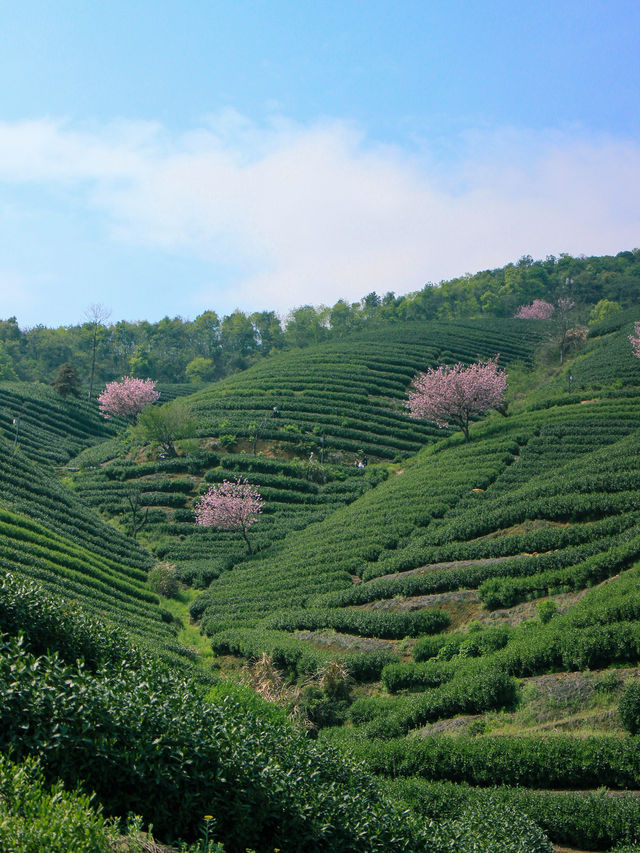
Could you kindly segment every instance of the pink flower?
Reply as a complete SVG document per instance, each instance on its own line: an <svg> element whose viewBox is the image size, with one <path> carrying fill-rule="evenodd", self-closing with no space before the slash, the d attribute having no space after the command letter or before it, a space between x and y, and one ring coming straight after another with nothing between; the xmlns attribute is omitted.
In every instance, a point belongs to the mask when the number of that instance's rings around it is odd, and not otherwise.
<svg viewBox="0 0 640 853"><path fill-rule="evenodd" d="M160 395L155 389L156 380L148 379L144 380L125 376L120 382L115 381L107 384L104 390L98 397L99 406L104 417L121 416L135 421L138 413L158 399Z"/></svg>
<svg viewBox="0 0 640 853"><path fill-rule="evenodd" d="M524 319L549 319L554 312L554 306L544 300L536 299L529 305L522 305L515 314L515 318Z"/></svg>
<svg viewBox="0 0 640 853"><path fill-rule="evenodd" d="M226 480L211 487L206 494L202 496L196 505L195 512L196 523L203 526L209 526L222 530L241 530L251 554L252 550L247 534L247 528L256 522L264 504L258 490L245 480L238 479L234 482Z"/></svg>
<svg viewBox="0 0 640 853"><path fill-rule="evenodd" d="M414 379L407 403L411 417L434 421L441 428L453 423L462 429L466 440L469 441L469 424L472 416L482 414L492 408L499 408L504 402L507 374L497 366L497 357L485 363L480 362L467 366L459 363L452 367L442 366L417 375Z"/></svg>

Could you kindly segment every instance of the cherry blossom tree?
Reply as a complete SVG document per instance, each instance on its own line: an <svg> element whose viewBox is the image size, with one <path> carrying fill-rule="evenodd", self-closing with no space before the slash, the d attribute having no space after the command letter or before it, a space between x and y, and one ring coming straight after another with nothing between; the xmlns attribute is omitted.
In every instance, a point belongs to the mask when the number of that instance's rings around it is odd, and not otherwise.
<svg viewBox="0 0 640 853"><path fill-rule="evenodd" d="M504 405L507 375L505 371L497 367L497 356L487 362L480 362L467 366L460 363L453 366L441 366L418 374L413 381L407 404L411 417L434 421L441 428L452 424L462 429L466 441L469 441L469 427L472 417L483 414L494 408L499 408Z"/></svg>
<svg viewBox="0 0 640 853"><path fill-rule="evenodd" d="M101 413L107 418L115 416L121 416L135 423L140 412L159 398L159 392L155 390L156 381L149 379L145 380L131 377L125 377L121 380L108 383L103 392L97 397Z"/></svg>
<svg viewBox="0 0 640 853"><path fill-rule="evenodd" d="M631 343L634 356L640 358L640 321L636 321L634 325L634 335L629 335L629 339Z"/></svg>
<svg viewBox="0 0 640 853"><path fill-rule="evenodd" d="M569 297L559 297L554 305L544 300L536 299L529 305L521 305L514 317L521 319L531 319L546 320L553 317L553 336L557 341L560 357L560 364L563 364L565 354L580 341L581 332L578 327L572 329L569 315L575 306L575 301ZM567 278L565 285L569 286L574 283Z"/></svg>
<svg viewBox="0 0 640 853"><path fill-rule="evenodd" d="M256 522L262 510L264 503L258 490L245 479L239 479L234 482L226 480L213 486L201 498L195 506L195 513L196 523L203 526L210 526L220 530L240 530L245 538L250 555L253 551L247 533L248 528Z"/></svg>
<svg viewBox="0 0 640 853"><path fill-rule="evenodd" d="M545 320L551 317L555 310L554 306L550 303L544 300L536 299L529 305L522 305L515 314L515 318L524 319L534 319Z"/></svg>

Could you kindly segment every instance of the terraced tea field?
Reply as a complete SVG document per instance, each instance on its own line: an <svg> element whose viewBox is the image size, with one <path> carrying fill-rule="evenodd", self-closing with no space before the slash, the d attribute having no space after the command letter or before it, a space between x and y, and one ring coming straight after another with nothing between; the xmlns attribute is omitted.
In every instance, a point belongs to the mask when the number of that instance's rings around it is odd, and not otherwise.
<svg viewBox="0 0 640 853"><path fill-rule="evenodd" d="M440 363L468 362L500 356L501 365L516 361L530 365L538 335L536 328L506 320L490 322L402 324L377 333L354 337L352 341L322 345L273 357L192 396L189 404L200 425L199 434L205 436L229 435L247 439L257 433L262 441L279 444L283 451L323 454L340 461L364 454L373 459L391 459L416 453L427 442L443 435L434 425L409 420L404 405L407 389L415 373ZM272 418L274 406L280 417Z"/></svg>
<svg viewBox="0 0 640 853"><path fill-rule="evenodd" d="M288 535L275 555L256 556L217 579L191 606L218 652L256 659L265 651L281 669L300 677L330 660L340 660L352 674L352 703L344 710L343 725L321 729L320 736L351 750L375 772L406 782L399 788L425 816L447 782L463 783L467 801L485 796L477 786L489 786L499 780L510 787L501 795L523 803L558 842L582 838L586 846L623 840L640 814L638 800L632 795L589 803L599 817L588 822L588 808L574 805L575 795L535 793L541 788L571 791L605 786L623 791L640 789L635 741L616 723L611 731L592 733L585 721L569 731L548 729L507 735L499 722L523 707L524 680L567 672L636 665L640 659L638 571L640 553L640 436L636 422L640 395L629 390L621 398L611 395L539 409L475 425L470 445L453 435L393 468L388 479L320 524ZM423 739L419 733L459 716L463 723ZM510 613L530 602L527 616L511 620ZM372 693L367 682L382 682ZM629 669L617 688L636 671Z"/></svg>
<svg viewBox="0 0 640 853"><path fill-rule="evenodd" d="M640 773L637 744L617 710L640 671L640 373L628 349L629 316L617 325L603 325L563 371L545 365L539 387L526 389L526 370L542 337L534 322L511 321L399 324L389 330L265 359L250 369L184 398L197 424L197 437L178 441L178 455L164 458L151 446L136 446L135 431L121 439L83 403L62 403L43 390L5 390L5 412L20 404L25 414L25 440L14 452L9 422L0 438L0 618L13 634L25 629L26 653L11 639L3 649L7 661L55 648L66 662L86 656L89 671L78 678L97 713L120 716L108 749L117 752L146 814L169 834L175 818L192 838L205 806L200 791L215 789L222 803L235 803L246 768L257 768L248 790L264 792L274 771L273 790L257 799L270 849L282 845L271 808L298 801L282 775L325 767L331 790L318 786L328 822L338 821L332 785L340 751L348 752L367 767L351 791L365 790L378 850L432 849L438 832L452 833L438 850L451 850L458 830L468 839L490 824L520 837L527 853L550 850L531 818L556 842L599 852L640 840ZM471 425L471 438L408 418L403 404L413 375L431 365L490 358L499 352L501 365L516 365L520 383L508 416L494 412ZM171 612L190 615L217 654L216 671L235 676L231 684L208 672L196 682L177 683L164 667L191 668L188 652L177 644L177 625L147 583L147 571L158 558L174 563L187 590ZM210 485L245 476L261 492L266 507L250 533L254 554L249 554L241 534L195 526L193 504ZM41 699L29 692L42 671L73 709L68 726L88 712L59 660L20 669L21 692L4 691L36 732ZM91 782L115 811L125 802L95 774L94 737L102 750L100 724L84 742ZM405 813L400 840L376 785L372 773ZM221 825L232 850L237 826L251 813L241 795L237 814ZM220 792L202 766L218 760L220 743L232 745L221 761ZM128 644L133 641L162 659L153 675ZM319 743L313 746L300 730L279 729L289 711ZM159 799L135 762L141 761L168 794ZM286 745L267 769L260 757L271 743ZM67 767L51 741L45 752L51 767ZM247 681L282 706L260 704ZM359 818L344 823L350 840L361 832ZM122 667L113 691L105 665ZM328 823L318 819L314 838L326 837ZM290 755L295 772L280 765ZM243 837L254 839L251 819ZM198 786L188 783L196 766ZM260 708L259 722L246 711Z"/></svg>
<svg viewBox="0 0 640 853"><path fill-rule="evenodd" d="M172 459L143 462L109 458L121 451L116 442L106 442L82 453L75 462L83 468L74 478L74 487L85 502L130 532L144 518L141 537L159 557L179 563L181 578L200 587L246 557L242 534L201 529L194 526L193 504L209 484L244 476L259 488L265 500L264 515L251 533L257 551L262 551L282 541L286 534L321 521L372 488L387 472L353 468L353 461L367 456L370 461L410 455L447 432L409 418L404 406L407 388L416 372L440 360L471 360L501 353L502 361L530 362L537 332L515 320L490 324L472 321L454 324L403 324L384 335L370 333L345 343L325 345L277 356L185 399L198 426L198 452ZM275 406L280 416L272 417Z"/></svg>
<svg viewBox="0 0 640 853"><path fill-rule="evenodd" d="M220 531L195 525L193 506L200 494L212 484L245 477L258 487L266 503L260 522L250 533L254 549L262 551L281 540L289 532L323 520L337 508L352 501L372 487L375 481L366 471L350 467L281 460L246 454L224 454L205 452L193 456L145 463L110 463L94 470L80 472L74 476L76 493L89 505L110 518L118 518L125 528L131 523L131 500L139 501L139 516L145 520L140 535L159 557L179 564L181 577L191 585L202 586L246 557L246 545L240 532Z"/></svg>
<svg viewBox="0 0 640 853"><path fill-rule="evenodd" d="M64 465L84 448L116 434L117 426L100 415L95 405L83 400L70 399L62 400L49 386L33 383L2 382L0 386L0 434L13 445L16 441L23 453L32 459L47 465ZM14 423L19 417L19 424Z"/></svg>
<svg viewBox="0 0 640 853"><path fill-rule="evenodd" d="M0 504L0 572L18 578L37 581L42 588L57 596L79 603L83 609L120 626L144 645L165 646L168 652L183 654L175 642L175 629L169 623L172 619L160 609L158 597L147 586L147 571L153 562L147 553L99 519L59 479L51 470L27 458L21 450L14 453L10 443L0 438L0 483L3 489Z"/></svg>

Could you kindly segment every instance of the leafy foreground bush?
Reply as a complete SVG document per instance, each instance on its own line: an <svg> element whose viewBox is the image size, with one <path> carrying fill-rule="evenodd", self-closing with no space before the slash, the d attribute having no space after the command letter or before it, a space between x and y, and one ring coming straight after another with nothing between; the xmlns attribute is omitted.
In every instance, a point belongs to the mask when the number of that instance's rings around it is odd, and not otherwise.
<svg viewBox="0 0 640 853"><path fill-rule="evenodd" d="M106 814L122 817L133 811L162 838L191 842L198 837L204 815L213 815L208 836L222 842L227 853L241 853L248 847L262 853L278 848L296 853L304 851L433 853L491 851L548 851L538 829L516 815L506 820L489 806L481 820L476 814L442 825L421 821L387 801L372 776L343 758L334 749L316 745L277 719L260 718L227 697L218 705L207 704L195 684L151 663L102 666L93 675L81 664L67 665L55 654L36 657L24 649L22 641L5 637L0 644L0 749L19 761L38 755L46 779L94 791Z"/></svg>
<svg viewBox="0 0 640 853"><path fill-rule="evenodd" d="M482 803L471 802L457 819L442 822L435 831L435 844L433 849L458 853L462 851L477 851L483 853L552 853L553 847L540 828L526 815L507 807L499 796L487 796Z"/></svg>
<svg viewBox="0 0 640 853"><path fill-rule="evenodd" d="M208 705L195 691L195 685L153 665L104 667L92 675L80 665L64 665L56 654L37 658L23 649L20 641L5 638L0 648L0 748L18 760L37 754L48 779L59 779L73 788L80 780L87 791L95 791L107 814L122 816L133 810L163 838L195 839L205 813L214 816L212 835L231 853L252 847L259 851L278 848L294 851L416 851L428 848L428 833L384 800L371 776L345 763L334 751L318 748L288 727L260 720L229 700L218 706Z"/></svg>
<svg viewBox="0 0 640 853"><path fill-rule="evenodd" d="M112 849L108 841L108 828L103 817L92 808L91 798L84 794L67 792L59 781L48 791L38 760L28 759L18 766L0 754L0 849L8 853L35 853L40 850L49 853L106 853Z"/></svg>

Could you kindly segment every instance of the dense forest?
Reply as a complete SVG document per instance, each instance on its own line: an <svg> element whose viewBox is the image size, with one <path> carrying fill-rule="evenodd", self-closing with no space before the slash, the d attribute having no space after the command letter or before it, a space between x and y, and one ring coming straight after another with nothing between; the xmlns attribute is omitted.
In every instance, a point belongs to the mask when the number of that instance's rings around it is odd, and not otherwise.
<svg viewBox="0 0 640 853"><path fill-rule="evenodd" d="M587 307L606 300L624 308L634 304L640 285L640 249L602 257L574 257L564 254L534 261L529 255L500 268L469 274L436 284L428 282L422 290L404 296L369 294L352 304L340 299L333 307L304 305L293 309L283 322L273 310L247 314L239 310L221 318L214 310L205 311L193 320L165 317L157 323L124 321L110 322L108 310L96 304L84 312L84 321L72 326L49 328L42 325L22 330L16 317L0 320L0 379L51 382L63 363L74 365L81 383L89 390L125 374L143 378L150 377L162 382L199 384L216 380L243 369L271 353L340 339L353 333L405 321L442 320L484 317L512 317L518 306L539 298L553 301L565 296L576 302L576 314L586 320Z"/></svg>

